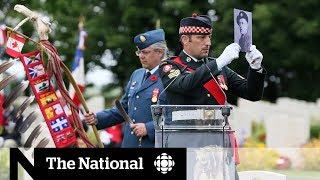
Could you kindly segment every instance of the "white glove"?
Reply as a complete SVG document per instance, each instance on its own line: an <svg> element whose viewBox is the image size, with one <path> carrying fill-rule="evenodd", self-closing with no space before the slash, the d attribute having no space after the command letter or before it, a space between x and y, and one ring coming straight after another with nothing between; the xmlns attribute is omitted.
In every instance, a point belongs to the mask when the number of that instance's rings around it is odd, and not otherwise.
<svg viewBox="0 0 320 180"><path fill-rule="evenodd" d="M108 133L106 130L102 130L99 135L100 138L102 143L105 145L107 145L111 143L112 134Z"/></svg>
<svg viewBox="0 0 320 180"><path fill-rule="evenodd" d="M261 67L261 65L263 57L262 53L258 50L258 48L257 50L255 45L251 45L250 50L250 51L246 53L245 57L249 64L252 69L260 69Z"/></svg>
<svg viewBox="0 0 320 180"><path fill-rule="evenodd" d="M229 64L235 59L239 58L239 53L241 48L237 43L233 43L229 45L224 49L224 50L222 54L216 59L217 66L219 71L225 66Z"/></svg>

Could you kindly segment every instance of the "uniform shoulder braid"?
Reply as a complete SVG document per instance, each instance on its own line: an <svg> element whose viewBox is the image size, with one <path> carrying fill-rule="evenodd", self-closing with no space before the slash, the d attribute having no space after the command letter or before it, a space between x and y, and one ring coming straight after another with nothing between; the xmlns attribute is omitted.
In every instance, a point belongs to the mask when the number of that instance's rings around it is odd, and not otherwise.
<svg viewBox="0 0 320 180"><path fill-rule="evenodd" d="M168 64L174 65L180 67L184 67L182 66L174 60L177 58L179 58L179 56L170 56L170 57L164 60L162 60L162 63L161 61L160 66L162 66Z"/></svg>
<svg viewBox="0 0 320 180"><path fill-rule="evenodd" d="M217 59L212 57L207 57L207 59L209 62Z"/></svg>
<svg viewBox="0 0 320 180"><path fill-rule="evenodd" d="M180 57L178 56L172 56L168 58L164 60L163 59L159 66L161 72L162 70L165 73L171 72L172 69L179 69L177 70L182 71L186 68L180 64L174 61L176 60L173 59Z"/></svg>
<svg viewBox="0 0 320 180"><path fill-rule="evenodd" d="M179 56L171 56L167 59L172 60L174 59Z"/></svg>
<svg viewBox="0 0 320 180"><path fill-rule="evenodd" d="M168 63L171 64L173 63L173 59L177 57L178 56L171 56L167 58L162 60L159 66L162 66L168 64Z"/></svg>

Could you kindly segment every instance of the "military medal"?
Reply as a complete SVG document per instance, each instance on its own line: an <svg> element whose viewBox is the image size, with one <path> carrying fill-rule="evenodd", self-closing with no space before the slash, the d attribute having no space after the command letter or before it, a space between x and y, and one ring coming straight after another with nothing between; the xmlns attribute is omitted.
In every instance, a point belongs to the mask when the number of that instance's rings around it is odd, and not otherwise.
<svg viewBox="0 0 320 180"><path fill-rule="evenodd" d="M157 88L156 87L153 91L152 97L151 101L154 103L156 103L158 101L159 89Z"/></svg>
<svg viewBox="0 0 320 180"><path fill-rule="evenodd" d="M228 90L228 88L225 82L224 77L223 75L218 75L218 78L217 76L219 83L220 87L225 90Z"/></svg>

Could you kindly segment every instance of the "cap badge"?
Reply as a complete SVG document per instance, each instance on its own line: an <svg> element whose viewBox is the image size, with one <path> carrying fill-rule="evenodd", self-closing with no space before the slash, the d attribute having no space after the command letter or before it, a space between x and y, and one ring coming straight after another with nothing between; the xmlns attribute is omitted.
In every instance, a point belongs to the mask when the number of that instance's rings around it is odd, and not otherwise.
<svg viewBox="0 0 320 180"><path fill-rule="evenodd" d="M141 42L145 42L146 40L145 36L142 35L139 37Z"/></svg>

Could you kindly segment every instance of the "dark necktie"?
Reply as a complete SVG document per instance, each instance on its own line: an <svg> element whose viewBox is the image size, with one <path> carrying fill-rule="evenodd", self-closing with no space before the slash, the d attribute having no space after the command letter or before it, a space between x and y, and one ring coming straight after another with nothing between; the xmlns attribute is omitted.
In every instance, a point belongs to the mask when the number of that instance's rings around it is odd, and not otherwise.
<svg viewBox="0 0 320 180"><path fill-rule="evenodd" d="M145 81L149 78L151 74L149 70L145 75L144 81Z"/></svg>

